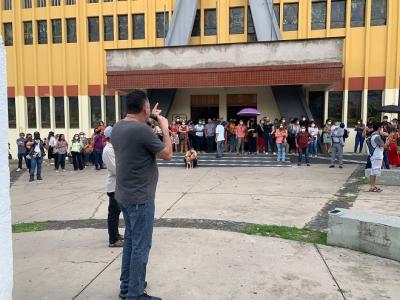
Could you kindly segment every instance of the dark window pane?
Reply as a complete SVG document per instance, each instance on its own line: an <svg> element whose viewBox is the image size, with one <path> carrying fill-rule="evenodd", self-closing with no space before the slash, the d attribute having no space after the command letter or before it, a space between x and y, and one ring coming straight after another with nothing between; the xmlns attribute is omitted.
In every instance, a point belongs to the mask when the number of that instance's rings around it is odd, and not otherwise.
<svg viewBox="0 0 400 300"><path fill-rule="evenodd" d="M32 22L33 21L26 21L22 24L24 24L24 44L27 45L32 45L33 43L32 23Z"/></svg>
<svg viewBox="0 0 400 300"><path fill-rule="evenodd" d="M36 105L35 98L33 97L28 97L27 100L27 110L28 124L28 128L37 128L36 109Z"/></svg>
<svg viewBox="0 0 400 300"><path fill-rule="evenodd" d="M103 20L104 22L104 41L110 41L114 40L114 25L113 16L104 16Z"/></svg>
<svg viewBox="0 0 400 300"><path fill-rule="evenodd" d="M247 28L248 38L248 42L256 42L257 40L256 32L255 29L254 24L250 7L248 7L247 20Z"/></svg>
<svg viewBox="0 0 400 300"><path fill-rule="evenodd" d="M312 5L312 29L315 30L322 29L326 29L326 23L327 9L327 5L326 1L320 1L318 2L313 2Z"/></svg>
<svg viewBox="0 0 400 300"><path fill-rule="evenodd" d="M41 44L47 44L48 40L47 39L47 21L45 20L40 20L42 21L37 21L38 39L38 43Z"/></svg>
<svg viewBox="0 0 400 300"><path fill-rule="evenodd" d="M118 36L119 40L128 40L128 15L119 15L118 18Z"/></svg>
<svg viewBox="0 0 400 300"><path fill-rule="evenodd" d="M204 10L204 32L205 36L209 36L216 35L217 33L217 24L216 13L216 9L206 9L208 10Z"/></svg>
<svg viewBox="0 0 400 300"><path fill-rule="evenodd" d="M367 112L367 118L373 118L377 121L381 121L381 113L377 111L382 107L382 91L368 91Z"/></svg>
<svg viewBox="0 0 400 300"><path fill-rule="evenodd" d="M40 104L41 112L41 127L44 128L49 128L51 127L50 114L50 101L48 97L42 97L40 98L41 102L41 106Z"/></svg>
<svg viewBox="0 0 400 300"><path fill-rule="evenodd" d="M363 27L365 24L365 8L366 10L365 0L351 0L351 27Z"/></svg>
<svg viewBox="0 0 400 300"><path fill-rule="evenodd" d="M348 127L352 127L356 124L357 120L361 119L361 110L362 96L362 92L360 91L350 91L348 95L348 116L347 125Z"/></svg>
<svg viewBox="0 0 400 300"><path fill-rule="evenodd" d="M91 127L93 128L97 128L98 125L101 120L101 97L99 96L91 96L90 99L91 117Z"/></svg>
<svg viewBox="0 0 400 300"><path fill-rule="evenodd" d="M342 121L343 103L343 92L329 92L328 113L328 118L332 120L333 122Z"/></svg>
<svg viewBox="0 0 400 300"><path fill-rule="evenodd" d="M65 118L64 101L64 97L55 97L55 127L58 128L65 128Z"/></svg>
<svg viewBox="0 0 400 300"><path fill-rule="evenodd" d="M107 96L106 99L106 124L111 125L115 123L116 122L116 118L115 101L115 97L113 96Z"/></svg>
<svg viewBox="0 0 400 300"><path fill-rule="evenodd" d="M167 12L158 12L160 13L156 13L156 37L158 38L162 38L166 37L169 29L169 13Z"/></svg>
<svg viewBox="0 0 400 300"><path fill-rule="evenodd" d="M331 5L331 28L345 28L346 22L346 0L332 0Z"/></svg>
<svg viewBox="0 0 400 300"><path fill-rule="evenodd" d="M61 43L62 41L62 36L61 19L57 19L55 20L51 20L52 24L52 37L53 43Z"/></svg>
<svg viewBox="0 0 400 300"><path fill-rule="evenodd" d="M69 114L70 128L79 128L79 104L78 97L69 97Z"/></svg>
<svg viewBox="0 0 400 300"><path fill-rule="evenodd" d="M133 21L132 19L133 33L133 38L134 40L139 39L144 39L145 37L145 15L143 14L134 14L132 15Z"/></svg>
<svg viewBox="0 0 400 300"><path fill-rule="evenodd" d="M196 13L193 27L191 36L200 36L201 34L201 10L197 10Z"/></svg>
<svg viewBox="0 0 400 300"><path fill-rule="evenodd" d="M127 111L126 96L120 96L120 119L124 119L126 116Z"/></svg>
<svg viewBox="0 0 400 300"><path fill-rule="evenodd" d="M8 116L9 128L16 128L16 113L15 98L8 98Z"/></svg>
<svg viewBox="0 0 400 300"><path fill-rule="evenodd" d="M280 28L280 4L274 4L273 6L274 14L278 25Z"/></svg>
<svg viewBox="0 0 400 300"><path fill-rule="evenodd" d="M88 17L88 26L89 38L89 42L95 42L99 41L99 17Z"/></svg>
<svg viewBox="0 0 400 300"><path fill-rule="evenodd" d="M298 29L298 3L286 3L284 4L283 25L283 31L297 31Z"/></svg>
<svg viewBox="0 0 400 300"><path fill-rule="evenodd" d="M13 44L13 30L12 23L4 23L4 42L5 46L12 46Z"/></svg>
<svg viewBox="0 0 400 300"><path fill-rule="evenodd" d="M317 126L322 127L324 123L324 111L325 93L323 92L310 92L309 95L309 107L311 111L313 118L317 125Z"/></svg>
<svg viewBox="0 0 400 300"><path fill-rule="evenodd" d="M233 7L235 8L230 8L230 14L229 33L232 34L243 34L244 32L244 7Z"/></svg>
<svg viewBox="0 0 400 300"><path fill-rule="evenodd" d="M374 26L386 25L387 19L387 0L372 0L371 17L371 25Z"/></svg>
<svg viewBox="0 0 400 300"><path fill-rule="evenodd" d="M76 19L74 18L69 18L71 19L66 19L67 29L67 43L76 43L77 40L76 35Z"/></svg>

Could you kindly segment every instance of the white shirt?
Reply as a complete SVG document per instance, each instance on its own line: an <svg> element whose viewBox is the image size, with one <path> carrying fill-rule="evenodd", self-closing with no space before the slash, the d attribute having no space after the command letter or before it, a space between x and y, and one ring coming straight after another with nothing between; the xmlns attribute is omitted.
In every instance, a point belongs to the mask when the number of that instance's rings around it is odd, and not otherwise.
<svg viewBox="0 0 400 300"><path fill-rule="evenodd" d="M41 154L40 144L36 144L35 149L34 147L34 152Z"/></svg>
<svg viewBox="0 0 400 300"><path fill-rule="evenodd" d="M224 141L225 139L225 129L221 124L216 127L216 136L217 142Z"/></svg>
<svg viewBox="0 0 400 300"><path fill-rule="evenodd" d="M203 137L204 133L203 135L204 129L205 127L202 125L199 124L195 125L195 131L196 131L195 135L201 137Z"/></svg>
<svg viewBox="0 0 400 300"><path fill-rule="evenodd" d="M55 138L56 137L50 137L49 144L49 146L54 147L56 146L57 142Z"/></svg>
<svg viewBox="0 0 400 300"><path fill-rule="evenodd" d="M374 149L375 147L375 149L371 157L371 159L383 160L384 152L384 148L379 146L383 145L381 143L383 142L381 139L379 134L374 134L371 138L371 144ZM380 143L378 143L377 140L380 140Z"/></svg>
<svg viewBox="0 0 400 300"><path fill-rule="evenodd" d="M319 131L317 127L310 127L309 126L308 131L314 139L315 138L318 136L318 131Z"/></svg>
<svg viewBox="0 0 400 300"><path fill-rule="evenodd" d="M102 156L103 160L107 167L108 173L106 181L106 188L108 193L110 193L115 192L116 180L116 170L115 159L115 155L113 147L111 143L107 142L106 146L104 147Z"/></svg>

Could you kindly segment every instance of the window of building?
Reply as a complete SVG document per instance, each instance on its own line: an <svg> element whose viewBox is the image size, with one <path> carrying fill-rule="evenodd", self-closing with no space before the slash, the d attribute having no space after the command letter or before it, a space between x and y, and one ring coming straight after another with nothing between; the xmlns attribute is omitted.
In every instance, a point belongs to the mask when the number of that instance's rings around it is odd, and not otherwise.
<svg viewBox="0 0 400 300"><path fill-rule="evenodd" d="M332 120L333 122L342 121L343 117L342 115L343 111L343 92L329 92L328 109L328 118Z"/></svg>
<svg viewBox="0 0 400 300"><path fill-rule="evenodd" d="M120 119L124 119L126 117L127 109L126 96L120 96Z"/></svg>
<svg viewBox="0 0 400 300"><path fill-rule="evenodd" d="M103 0L103 2L113 2L113 0Z"/></svg>
<svg viewBox="0 0 400 300"><path fill-rule="evenodd" d="M90 97L90 101L91 121L91 127L93 128L97 128L98 125L101 120L102 120L101 115L101 97L99 96L92 96Z"/></svg>
<svg viewBox="0 0 400 300"><path fill-rule="evenodd" d="M3 10L12 10L12 0L3 0Z"/></svg>
<svg viewBox="0 0 400 300"><path fill-rule="evenodd" d="M88 3L97 3L100 1L96 0L88 0Z"/></svg>
<svg viewBox="0 0 400 300"><path fill-rule="evenodd" d="M89 42L95 42L99 41L99 17L88 17L88 28L89 38Z"/></svg>
<svg viewBox="0 0 400 300"><path fill-rule="evenodd" d="M23 8L26 8L24 9L28 8L32 8L32 0L24 0L23 3Z"/></svg>
<svg viewBox="0 0 400 300"><path fill-rule="evenodd" d="M106 124L110 125L115 124L116 120L115 100L115 97L113 96L106 96Z"/></svg>
<svg viewBox="0 0 400 300"><path fill-rule="evenodd" d="M47 44L48 41L47 36L47 21L45 20L39 20L41 21L37 21L38 40L38 43L41 44Z"/></svg>
<svg viewBox="0 0 400 300"><path fill-rule="evenodd" d="M61 6L61 0L52 0L52 6Z"/></svg>
<svg viewBox="0 0 400 300"><path fill-rule="evenodd" d="M23 22L24 32L24 44L27 45L32 45L33 43L33 38L32 25L32 21L25 21Z"/></svg>
<svg viewBox="0 0 400 300"><path fill-rule="evenodd" d="M257 40L257 38L255 29L252 15L250 7L248 7L247 20L247 27L248 39L247 37L248 42L256 42Z"/></svg>
<svg viewBox="0 0 400 300"><path fill-rule="evenodd" d="M156 13L156 37L159 38L165 38L167 35L169 28L169 12L158 12L160 13Z"/></svg>
<svg viewBox="0 0 400 300"><path fill-rule="evenodd" d="M50 114L50 99L47 97L42 97L40 98L41 102L40 104L41 116L41 127L44 128L49 128L51 127Z"/></svg>
<svg viewBox="0 0 400 300"><path fill-rule="evenodd" d="M200 36L201 34L201 10L198 9L196 12L196 13L195 17L192 31L191 36Z"/></svg>
<svg viewBox="0 0 400 300"><path fill-rule="evenodd" d="M113 41L114 39L114 21L113 16L104 16L103 20L104 30L104 41Z"/></svg>
<svg viewBox="0 0 400 300"><path fill-rule="evenodd" d="M65 118L64 101L64 97L55 97L55 127L58 128L65 128Z"/></svg>
<svg viewBox="0 0 400 300"><path fill-rule="evenodd" d="M326 1L315 1L313 2L312 3L312 30L317 30L326 29L327 6L327 5Z"/></svg>
<svg viewBox="0 0 400 300"><path fill-rule="evenodd" d="M280 28L280 4L274 4L273 6L274 14L278 25Z"/></svg>
<svg viewBox="0 0 400 300"><path fill-rule="evenodd" d="M363 27L365 24L365 13L366 5L365 0L351 0L351 27Z"/></svg>
<svg viewBox="0 0 400 300"><path fill-rule="evenodd" d="M362 96L362 92L360 91L349 91L348 96L348 116L347 125L348 127L352 127L356 124L357 120L361 119L361 112Z"/></svg>
<svg viewBox="0 0 400 300"><path fill-rule="evenodd" d="M128 40L128 15L118 15L118 39L121 40Z"/></svg>
<svg viewBox="0 0 400 300"><path fill-rule="evenodd" d="M230 17L229 29L229 33L232 34L243 34L244 32L244 7L231 7L230 10L229 19Z"/></svg>
<svg viewBox="0 0 400 300"><path fill-rule="evenodd" d="M79 104L78 97L69 97L69 123L70 121L69 127L74 129L79 128Z"/></svg>
<svg viewBox="0 0 400 300"><path fill-rule="evenodd" d="M69 5L75 5L76 4L76 0L66 0L66 4Z"/></svg>
<svg viewBox="0 0 400 300"><path fill-rule="evenodd" d="M27 114L28 124L28 128L37 128L36 108L36 106L35 97L29 97L25 100L27 100Z"/></svg>
<svg viewBox="0 0 400 300"><path fill-rule="evenodd" d="M367 119L374 118L374 120L379 121L381 120L381 113L379 112L379 108L380 110L382 106L382 95L383 95L382 91L378 90L370 90L372 91L368 91L367 108Z"/></svg>
<svg viewBox="0 0 400 300"><path fill-rule="evenodd" d="M309 107L315 122L318 127L322 127L324 123L324 110L325 94L322 90L317 92L310 92L309 95Z"/></svg>
<svg viewBox="0 0 400 300"><path fill-rule="evenodd" d="M15 98L8 98L8 118L9 128L16 128L16 113Z"/></svg>
<svg viewBox="0 0 400 300"><path fill-rule="evenodd" d="M298 3L285 3L284 5L283 18L283 31L297 31L298 29L298 7L299 9Z"/></svg>
<svg viewBox="0 0 400 300"><path fill-rule="evenodd" d="M145 15L143 14L133 14L132 17L132 31L133 39L135 40L140 39L144 39L145 37Z"/></svg>
<svg viewBox="0 0 400 300"><path fill-rule="evenodd" d="M56 20L51 20L52 28L52 40L54 44L61 43L62 43L62 26L61 19L54 19Z"/></svg>
<svg viewBox="0 0 400 300"><path fill-rule="evenodd" d="M212 36L217 34L217 20L216 9L208 9L204 10L204 35L207 36Z"/></svg>
<svg viewBox="0 0 400 300"><path fill-rule="evenodd" d="M46 7L46 0L37 0L37 7Z"/></svg>
<svg viewBox="0 0 400 300"><path fill-rule="evenodd" d="M331 23L330 27L333 28L345 28L346 24L346 0L332 0L331 5Z"/></svg>
<svg viewBox="0 0 400 300"><path fill-rule="evenodd" d="M5 46L12 46L13 44L13 28L12 23L5 23L3 24L4 28L4 42Z"/></svg>
<svg viewBox="0 0 400 300"><path fill-rule="evenodd" d="M372 0L371 15L371 26L379 26L386 25L387 19L387 0Z"/></svg>
<svg viewBox="0 0 400 300"><path fill-rule="evenodd" d="M74 18L68 18L67 20L66 18L67 36L67 43L76 43L77 39L76 32L76 19Z"/></svg>

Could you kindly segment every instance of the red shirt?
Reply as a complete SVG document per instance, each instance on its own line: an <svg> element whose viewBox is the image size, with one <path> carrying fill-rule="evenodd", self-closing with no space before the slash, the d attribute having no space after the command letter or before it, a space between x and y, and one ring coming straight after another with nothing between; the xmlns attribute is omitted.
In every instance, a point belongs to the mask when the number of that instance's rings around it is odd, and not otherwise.
<svg viewBox="0 0 400 300"><path fill-rule="evenodd" d="M299 132L296 137L297 144L299 148L306 148L308 145L311 138L311 135L307 132Z"/></svg>

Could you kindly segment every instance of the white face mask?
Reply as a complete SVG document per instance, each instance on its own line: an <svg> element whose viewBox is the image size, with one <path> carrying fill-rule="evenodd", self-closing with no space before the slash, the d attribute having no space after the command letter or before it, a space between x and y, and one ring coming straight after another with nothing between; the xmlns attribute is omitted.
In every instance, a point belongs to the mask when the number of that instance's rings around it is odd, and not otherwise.
<svg viewBox="0 0 400 300"><path fill-rule="evenodd" d="M243 122L240 122L240 125L243 125Z"/></svg>
<svg viewBox="0 0 400 300"><path fill-rule="evenodd" d="M283 126L280 126L280 129L283 129Z"/></svg>
<svg viewBox="0 0 400 300"><path fill-rule="evenodd" d="M301 131L304 132L306 131L305 128L302 128Z"/></svg>
<svg viewBox="0 0 400 300"><path fill-rule="evenodd" d="M313 124L310 126L314 128L315 126L315 124Z"/></svg>

